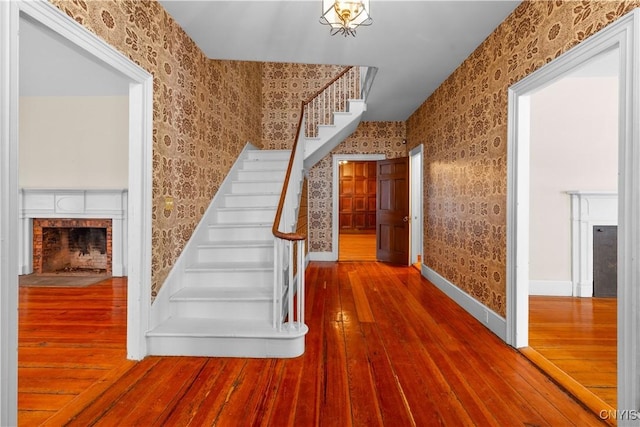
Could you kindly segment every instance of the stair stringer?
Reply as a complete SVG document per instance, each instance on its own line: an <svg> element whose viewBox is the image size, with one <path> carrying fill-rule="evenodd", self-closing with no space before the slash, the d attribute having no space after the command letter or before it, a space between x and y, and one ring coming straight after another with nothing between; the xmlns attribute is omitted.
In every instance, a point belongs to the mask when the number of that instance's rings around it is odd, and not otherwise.
<svg viewBox="0 0 640 427"><path fill-rule="evenodd" d="M334 123L331 125L318 125L318 137L310 138L303 137L301 142L303 142L305 147L304 164L305 170L309 170L357 129L361 121L363 113L366 109L366 104L364 100L352 99L348 101L348 112L333 112Z"/></svg>
<svg viewBox="0 0 640 427"><path fill-rule="evenodd" d="M245 146L227 174L195 229L169 273L153 302L151 306L149 324L150 331L155 328L170 317L170 298L183 287L185 270L189 261L188 256L194 251L196 246L203 240L204 236L208 231L209 219L216 210L223 202L224 195L230 192L233 180L241 166L242 162L249 150L260 150L248 141Z"/></svg>

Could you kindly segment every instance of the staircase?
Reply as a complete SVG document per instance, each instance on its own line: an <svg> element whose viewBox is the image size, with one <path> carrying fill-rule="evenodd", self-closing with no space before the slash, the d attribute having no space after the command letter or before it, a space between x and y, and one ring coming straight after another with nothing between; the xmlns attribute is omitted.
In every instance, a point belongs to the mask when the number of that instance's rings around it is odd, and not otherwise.
<svg viewBox="0 0 640 427"><path fill-rule="evenodd" d="M169 317L146 335L149 354L163 355L242 357L295 357L303 353L306 329L276 331L272 324L273 299L274 241L272 226L290 155L290 151L245 150L230 174L231 180L225 187L226 191L216 201L217 207L208 211L206 222L206 233L199 229L185 251L186 255L184 270L181 278L182 286L169 296Z"/></svg>
<svg viewBox="0 0 640 427"><path fill-rule="evenodd" d="M240 357L295 357L304 353L304 337L308 330L304 322L304 237L297 236L297 243L287 242L287 236L294 236L304 169L308 169L328 153L357 127L364 109L364 100L343 99L344 112L324 111L326 102L321 99L322 111L304 102L304 117L316 117L311 127L302 117L293 151L258 150L249 145L245 148L222 185L162 287L151 309L151 330L147 332L147 353L153 355ZM298 264L293 261L294 255L298 257ZM283 189L287 195L281 200ZM342 85L356 86L351 82ZM285 176L289 167L291 175ZM329 120L317 120L329 116ZM308 127L311 131L300 131Z"/></svg>

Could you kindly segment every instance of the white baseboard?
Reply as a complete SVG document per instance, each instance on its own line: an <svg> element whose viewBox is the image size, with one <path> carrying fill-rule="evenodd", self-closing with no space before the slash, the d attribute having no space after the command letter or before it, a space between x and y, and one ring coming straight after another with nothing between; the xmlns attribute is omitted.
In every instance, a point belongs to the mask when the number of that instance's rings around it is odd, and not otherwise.
<svg viewBox="0 0 640 427"><path fill-rule="evenodd" d="M452 283L430 268L422 264L421 272L424 277L431 282L481 323L484 325L501 339L506 342L506 319L502 317L463 291Z"/></svg>
<svg viewBox="0 0 640 427"><path fill-rule="evenodd" d="M570 281L535 280L529 280L529 295L548 296L572 296L572 282Z"/></svg>
<svg viewBox="0 0 640 427"><path fill-rule="evenodd" d="M337 261L337 257L335 253L331 252L309 252L308 256L310 261Z"/></svg>

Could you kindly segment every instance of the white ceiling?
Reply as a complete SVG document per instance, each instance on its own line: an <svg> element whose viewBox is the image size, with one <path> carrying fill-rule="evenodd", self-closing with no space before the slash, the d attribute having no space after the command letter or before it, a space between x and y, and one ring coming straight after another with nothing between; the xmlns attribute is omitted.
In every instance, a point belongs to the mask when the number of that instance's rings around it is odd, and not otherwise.
<svg viewBox="0 0 640 427"><path fill-rule="evenodd" d="M160 0L160 2L210 59L222 59L319 64L376 66L378 70L368 101L364 119L371 121L404 121L516 7L519 1L509 0L483 1L385 1L371 0L372 26L360 28L356 37L330 36L328 27L320 25L321 0L235 1L209 0ZM125 95L129 84L123 77L41 26L26 19L20 19L20 95L28 96Z"/></svg>
<svg viewBox="0 0 640 427"><path fill-rule="evenodd" d="M22 16L19 23L19 92L20 96L119 96L128 94L129 83L126 78L103 63L88 55L82 50L43 26Z"/></svg>
<svg viewBox="0 0 640 427"><path fill-rule="evenodd" d="M330 36L328 27L318 23L322 8L320 0L230 1L213 0L207 1L159 0L165 8L206 54L209 58L277 62L344 65L364 65L378 67L378 72L371 90L364 119L371 121L404 121L475 49L514 9L521 2L512 0L484 1L395 1L371 0L372 26L359 28L356 37Z"/></svg>

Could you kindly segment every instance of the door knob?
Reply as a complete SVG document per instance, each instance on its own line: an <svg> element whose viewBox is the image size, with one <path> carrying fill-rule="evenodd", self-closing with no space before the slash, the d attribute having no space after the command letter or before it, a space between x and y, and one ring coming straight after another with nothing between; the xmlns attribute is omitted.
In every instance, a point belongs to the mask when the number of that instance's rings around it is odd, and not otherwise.
<svg viewBox="0 0 640 427"><path fill-rule="evenodd" d="M409 221L409 217L408 216L404 216L403 218L403 222L407 222Z"/></svg>

